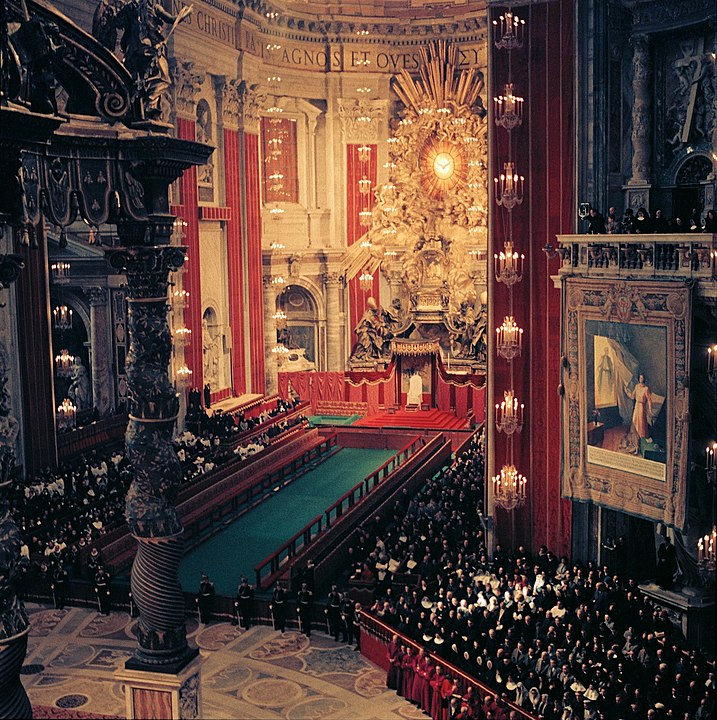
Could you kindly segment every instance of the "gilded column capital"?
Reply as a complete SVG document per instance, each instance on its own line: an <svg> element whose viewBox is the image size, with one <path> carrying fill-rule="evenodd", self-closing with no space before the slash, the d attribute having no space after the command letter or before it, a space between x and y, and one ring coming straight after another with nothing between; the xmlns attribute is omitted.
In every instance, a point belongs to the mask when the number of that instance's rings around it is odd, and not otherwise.
<svg viewBox="0 0 717 720"><path fill-rule="evenodd" d="M171 66L171 69L176 107L178 116L188 119L194 120L196 116L196 96L207 75L202 71L195 69L194 63L190 61L181 61L175 59Z"/></svg>
<svg viewBox="0 0 717 720"><path fill-rule="evenodd" d="M380 136L380 124L387 116L387 100L370 100L354 98L348 99L339 98L338 103L338 115L341 122L342 134L345 143L349 144L356 143L376 143Z"/></svg>

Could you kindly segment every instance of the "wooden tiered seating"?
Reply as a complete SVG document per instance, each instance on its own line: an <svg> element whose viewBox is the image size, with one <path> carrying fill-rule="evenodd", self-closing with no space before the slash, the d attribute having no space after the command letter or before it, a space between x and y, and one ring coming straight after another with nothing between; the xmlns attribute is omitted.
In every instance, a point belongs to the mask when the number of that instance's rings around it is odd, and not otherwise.
<svg viewBox="0 0 717 720"><path fill-rule="evenodd" d="M347 417L353 415L358 415L365 416L368 412L368 403L364 402L334 401L324 400L320 400L316 402L316 414L319 415Z"/></svg>

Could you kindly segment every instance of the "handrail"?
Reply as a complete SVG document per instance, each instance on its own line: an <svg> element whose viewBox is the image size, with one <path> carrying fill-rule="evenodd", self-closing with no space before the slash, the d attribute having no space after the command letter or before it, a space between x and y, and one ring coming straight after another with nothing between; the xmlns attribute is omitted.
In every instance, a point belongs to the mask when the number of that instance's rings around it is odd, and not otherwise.
<svg viewBox="0 0 717 720"><path fill-rule="evenodd" d="M416 451L425 445L425 438L416 437L377 469L345 493L321 514L317 516L277 549L255 566L256 586L259 589L263 587L262 579L263 571L269 568L269 576L273 576L285 561L295 556L300 548L308 546L319 535L330 528L348 511L364 499L367 495L407 461ZM299 539L303 539L299 545Z"/></svg>
<svg viewBox="0 0 717 720"><path fill-rule="evenodd" d="M397 635L402 644L410 645L415 649L424 649L433 662L449 672L452 677L458 677L468 686L472 686L482 699L488 694L499 697L501 692L486 685L451 662L446 660L429 649L413 640L396 629L383 622L368 612L360 609L361 633L369 635L379 644L386 646L393 635ZM522 707L510 701L504 701L511 710L517 712L519 717L529 720L537 720L537 716L530 713ZM362 636L362 650L366 647Z"/></svg>

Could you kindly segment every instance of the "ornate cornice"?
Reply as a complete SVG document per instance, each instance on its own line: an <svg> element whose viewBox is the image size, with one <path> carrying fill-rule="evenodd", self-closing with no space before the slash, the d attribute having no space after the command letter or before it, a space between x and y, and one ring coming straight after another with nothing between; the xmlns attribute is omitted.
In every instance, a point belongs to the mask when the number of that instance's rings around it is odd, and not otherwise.
<svg viewBox="0 0 717 720"><path fill-rule="evenodd" d="M632 15L633 32L649 33L654 32L661 32L698 23L710 22L714 23L717 19L714 0L681 0L677 3L673 0L627 0L625 5Z"/></svg>
<svg viewBox="0 0 717 720"><path fill-rule="evenodd" d="M471 10L459 17L417 18L415 11L405 17L384 18L380 17L326 16L320 16L294 11L287 12L285 7L274 7L261 0L238 0L237 18L249 20L269 34L274 33L290 39L304 41L319 40L339 41L347 43L366 43L366 36L356 34L367 29L371 38L390 37L418 41L428 37L450 35L453 42L460 42L462 33L472 39L485 30L486 7Z"/></svg>
<svg viewBox="0 0 717 720"><path fill-rule="evenodd" d="M387 102L383 100L338 99L338 114L341 121L343 139L347 143L376 143L380 137L379 128L379 123L387 117Z"/></svg>

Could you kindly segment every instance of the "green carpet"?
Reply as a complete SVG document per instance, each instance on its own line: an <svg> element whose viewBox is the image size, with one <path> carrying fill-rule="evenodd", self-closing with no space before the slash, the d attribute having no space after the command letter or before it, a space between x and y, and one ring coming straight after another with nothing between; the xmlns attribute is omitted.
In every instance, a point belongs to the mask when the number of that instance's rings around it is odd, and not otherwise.
<svg viewBox="0 0 717 720"><path fill-rule="evenodd" d="M347 491L392 457L395 450L343 448L314 470L302 476L229 525L223 530L189 552L183 559L179 573L182 589L194 593L198 587L202 569L209 574L218 595L234 596L241 574L246 575L252 585L255 581L254 567L330 506Z"/></svg>
<svg viewBox="0 0 717 720"><path fill-rule="evenodd" d="M322 426L349 426L362 417L360 414L353 414L355 415L345 416L317 415L309 416L308 420L311 427Z"/></svg>

